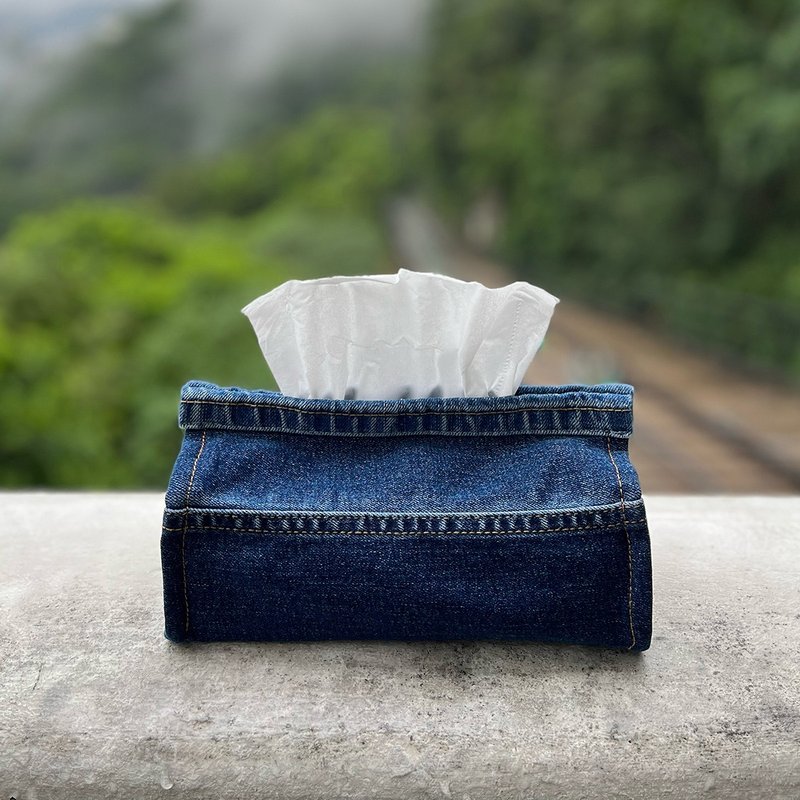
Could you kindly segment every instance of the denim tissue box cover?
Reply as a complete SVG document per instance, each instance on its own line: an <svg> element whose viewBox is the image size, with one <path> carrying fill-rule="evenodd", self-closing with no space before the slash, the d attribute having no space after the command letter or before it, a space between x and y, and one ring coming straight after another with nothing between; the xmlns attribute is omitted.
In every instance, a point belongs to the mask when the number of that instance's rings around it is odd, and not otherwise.
<svg viewBox="0 0 800 800"><path fill-rule="evenodd" d="M262 390L251 391L192 381L183 387L178 418L185 435L168 486L161 542L166 636L173 641L381 639L404 640L495 639L574 643L644 651L650 644L652 591L649 537L638 478L628 456L633 388L622 384L521 387L514 396L405 399L381 401L302 399Z"/></svg>

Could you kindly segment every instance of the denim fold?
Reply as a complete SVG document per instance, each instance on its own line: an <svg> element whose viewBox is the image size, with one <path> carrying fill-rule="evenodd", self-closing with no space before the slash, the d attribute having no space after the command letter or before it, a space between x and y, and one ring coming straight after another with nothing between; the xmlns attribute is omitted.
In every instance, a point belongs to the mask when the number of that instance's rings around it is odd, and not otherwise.
<svg viewBox="0 0 800 800"><path fill-rule="evenodd" d="M174 641L376 639L424 640L497 639L563 642L644 651L650 644L652 593L649 534L638 478L627 453L632 430L633 387L623 384L521 387L515 395L500 397L442 397L373 401L292 398L273 391L221 387L192 380L181 391L178 420L185 434L167 489L161 541L166 636Z"/></svg>

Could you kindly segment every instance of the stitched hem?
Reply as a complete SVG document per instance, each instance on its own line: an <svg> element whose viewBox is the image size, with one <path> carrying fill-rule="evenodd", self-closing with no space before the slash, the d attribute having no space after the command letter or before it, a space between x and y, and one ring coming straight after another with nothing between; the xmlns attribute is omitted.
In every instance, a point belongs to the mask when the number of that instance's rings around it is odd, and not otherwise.
<svg viewBox="0 0 800 800"><path fill-rule="evenodd" d="M631 643L627 649L633 649L636 644L636 639L633 618L633 582L632 549L630 535L628 528L625 500L620 471L614 458L611 446L610 437L607 441L607 447L611 463L615 472L620 495L620 502L622 518L622 526L625 533L627 547L629 583L628 588L628 616L631 639Z"/></svg>
<svg viewBox="0 0 800 800"><path fill-rule="evenodd" d="M185 549L186 537L188 526L190 507L190 495L197 469L198 464L206 442L206 435L203 431L199 448L195 458L187 487L186 496L186 506L183 513L183 521L181 541L181 550L182 572L184 604L184 627L185 633L188 637L189 631L189 607L187 575Z"/></svg>
<svg viewBox="0 0 800 800"><path fill-rule="evenodd" d="M433 435L466 436L542 435L628 437L632 430L632 387L622 384L596 386L540 387L522 386L517 394L503 397L446 397L372 401L292 398L279 393L260 390L248 391L195 382L183 386L179 414L179 426L192 430L214 429L259 432L280 432L315 435L383 437Z"/></svg>
<svg viewBox="0 0 800 800"><path fill-rule="evenodd" d="M454 534L497 536L520 534L543 536L551 533L582 532L603 529L624 527L622 522L586 527L565 527L539 531L524 529L512 529L495 531L479 530L407 531L346 530L314 531L299 529L288 529L266 530L258 528L203 526L201 530L212 530L239 533L284 534L313 536L322 535L374 535L397 536L445 535ZM163 530L171 532L179 531L183 529L163 526Z"/></svg>
<svg viewBox="0 0 800 800"><path fill-rule="evenodd" d="M597 514L621 510L621 504L616 502L600 505L594 505L577 508L559 507L544 509L516 509L497 511L484 510L466 511L442 511L438 512L419 510L378 512L354 510L325 511L310 509L288 509L282 510L236 507L209 507L191 506L190 511L197 513L217 514L237 518L252 516L260 516L284 518L299 516L327 518L343 518L357 516L380 518L400 518L417 519L421 517L437 518L456 518L473 516L506 517L520 516L533 518L552 519L565 515L586 514ZM631 509L644 508L643 498L627 501L626 506ZM177 508L166 507L166 512L184 514L184 506Z"/></svg>
<svg viewBox="0 0 800 800"><path fill-rule="evenodd" d="M181 528L185 522L190 528L250 532L346 533L351 532L378 533L542 533L618 527L645 522L644 504L640 501L636 501L627 507L624 521L621 504L591 508L542 513L495 512L491 513L471 512L461 513L407 514L343 512L337 513L293 512L235 512L209 509L165 510L163 526L166 531Z"/></svg>

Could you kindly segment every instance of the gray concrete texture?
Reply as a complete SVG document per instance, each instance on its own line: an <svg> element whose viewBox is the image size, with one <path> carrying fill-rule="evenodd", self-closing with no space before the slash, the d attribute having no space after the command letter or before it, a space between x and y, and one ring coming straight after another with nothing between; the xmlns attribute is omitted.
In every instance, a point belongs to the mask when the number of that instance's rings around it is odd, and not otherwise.
<svg viewBox="0 0 800 800"><path fill-rule="evenodd" d="M799 798L800 789L800 498L652 497L647 499L653 545L655 590L653 647L642 655L570 646L479 642L172 645L163 638L158 542L162 497L155 494L0 494L0 799L123 798L462 798Z"/></svg>

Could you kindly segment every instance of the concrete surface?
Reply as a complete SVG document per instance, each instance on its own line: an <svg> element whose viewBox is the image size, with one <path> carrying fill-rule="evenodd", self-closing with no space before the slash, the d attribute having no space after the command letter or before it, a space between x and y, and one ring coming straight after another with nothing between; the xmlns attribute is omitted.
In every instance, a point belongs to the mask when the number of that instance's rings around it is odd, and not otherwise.
<svg viewBox="0 0 800 800"><path fill-rule="evenodd" d="M483 643L420 644L378 643L172 645L163 639L158 543L162 499L156 494L0 494L0 799L197 797L210 798L527 798L799 798L800 790L800 498L648 498L655 570L654 647L642 655L575 647Z"/></svg>

